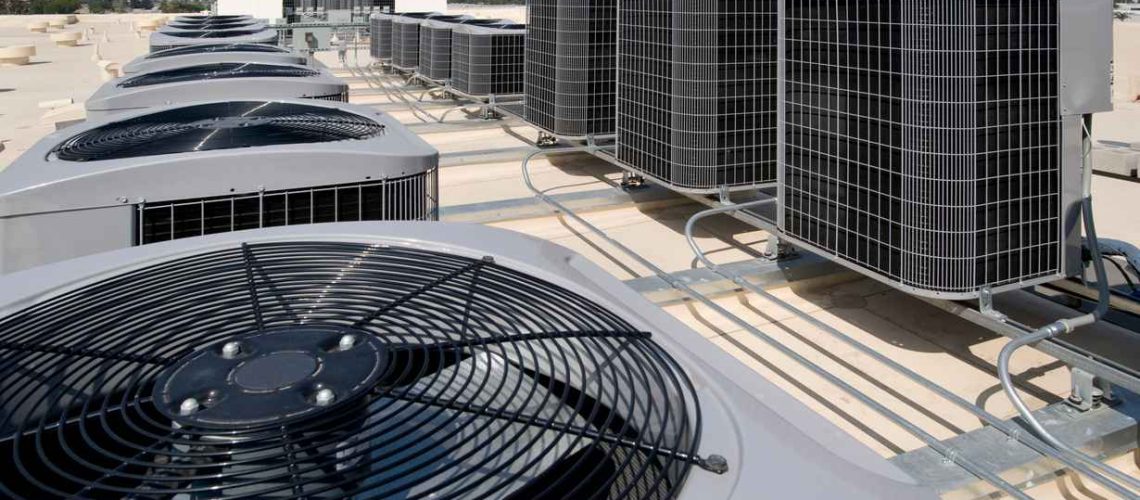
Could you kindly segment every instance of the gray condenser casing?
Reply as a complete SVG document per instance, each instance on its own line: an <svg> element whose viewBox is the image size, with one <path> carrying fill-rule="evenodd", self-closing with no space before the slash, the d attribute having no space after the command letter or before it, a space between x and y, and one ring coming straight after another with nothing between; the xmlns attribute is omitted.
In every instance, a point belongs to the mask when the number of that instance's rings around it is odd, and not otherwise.
<svg viewBox="0 0 1140 500"><path fill-rule="evenodd" d="M1035 0L1020 2L900 0L822 2L802 0L783 0L780 198L776 224L789 240L910 293L938 298L963 299L1034 285L1073 275L1081 269L1080 218L1083 148L1082 115L1110 109L1112 2L1105 0Z"/></svg>
<svg viewBox="0 0 1140 500"><path fill-rule="evenodd" d="M212 101L161 107L84 122L52 134L37 143L0 174L0 273L112 249L212 233L281 225L360 220L436 220L438 152L390 116L362 106L303 99Z"/></svg>
<svg viewBox="0 0 1140 500"><path fill-rule="evenodd" d="M105 83L85 103L88 117L96 118L122 112L175 103L224 99L244 100L301 98L347 102L349 88L346 82L325 70L307 66L280 64L225 62L216 62L129 75Z"/></svg>
<svg viewBox="0 0 1140 500"><path fill-rule="evenodd" d="M587 259L550 242L482 225L398 222L361 222L276 228L187 239L103 253L0 277L0 341L40 348L28 355L3 357L0 411L9 416L0 436L6 439L43 421L60 422L60 437L74 453L18 454L33 480L29 498L43 498L47 489L70 487L93 494L135 492L176 496L185 485L229 491L236 487L259 498L296 484L333 491L328 497L367 496L409 498L438 494L440 498L530 498L560 476L575 478L595 472L604 480L572 482L559 492L582 487L580 498L753 500L757 497L858 500L939 498L878 454ZM122 453L135 453L155 442L182 441L186 431L171 428L169 420L144 418L183 400L156 390L152 407L138 401L153 394L138 387L163 387L187 358L221 352L221 344L237 336L259 361L291 348L288 334L303 328L321 333L335 347L348 330L394 345L388 360L413 346L468 344L438 379L411 386L432 396L352 399L390 418L357 418L352 404L320 410L301 423L322 433L347 420L355 425L341 435L305 434L316 446L296 457L255 449L264 478L244 479L240 460L181 470L189 480L149 484L147 462L139 470L111 470L112 482L53 481L65 464L69 473L91 473L105 453L93 436L112 433L120 419L78 428L92 418L58 418L65 410L99 402L144 416L133 426L156 436L152 441L125 441ZM283 434L261 427L226 432L261 444ZM235 373L222 369L192 371L204 385ZM644 461L627 442L687 454L660 453ZM609 433L581 431L608 425L623 433L620 445L610 445ZM347 485L341 470L356 466L368 472ZM705 456L726 466L719 473L697 466ZM254 352L255 335L283 340ZM0 487L22 486L20 475L3 475ZM416 446L407 459L391 460L388 453ZM610 451L592 455L578 452L596 444ZM200 452L171 446L176 457ZM70 350L50 350L66 338ZM227 386L232 400L245 395ZM519 424L519 418L551 424ZM293 468L311 472L290 478Z"/></svg>
<svg viewBox="0 0 1140 500"><path fill-rule="evenodd" d="M216 45L186 46L141 56L123 66L123 74L128 75L206 64L233 62L301 65L308 65L308 58L300 54L293 53L286 49L264 44L218 44Z"/></svg>
<svg viewBox="0 0 1140 500"><path fill-rule="evenodd" d="M778 12L779 0L711 3L703 0L625 0L619 1L616 158L619 162L662 185L680 191L706 193L754 188L776 182Z"/></svg>
<svg viewBox="0 0 1140 500"><path fill-rule="evenodd" d="M419 71L420 55L420 26L428 20L451 21L470 19L470 16L455 16L433 13L431 14L405 14L394 19L392 23L392 65L396 70L412 73Z"/></svg>
<svg viewBox="0 0 1140 500"><path fill-rule="evenodd" d="M452 30L452 63L451 86L459 92L479 98L519 95L523 93L525 43L527 31L526 26L521 24L508 24L493 26L481 26L459 25Z"/></svg>
<svg viewBox="0 0 1140 500"><path fill-rule="evenodd" d="M528 14L525 59L525 120L540 130L565 138L576 138L612 136L615 130L616 74L617 0L534 0L528 3Z"/></svg>

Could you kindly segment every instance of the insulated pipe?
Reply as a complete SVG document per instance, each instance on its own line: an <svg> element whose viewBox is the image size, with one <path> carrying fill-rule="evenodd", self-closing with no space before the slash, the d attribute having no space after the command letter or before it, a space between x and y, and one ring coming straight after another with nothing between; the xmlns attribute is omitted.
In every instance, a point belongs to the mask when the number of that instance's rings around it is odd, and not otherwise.
<svg viewBox="0 0 1140 500"><path fill-rule="evenodd" d="M1051 446L1031 435L1026 435L1013 425L1001 419L928 379L816 318L800 311L781 299L741 277L725 271L709 259L697 243L693 233L698 222L711 216L736 212L749 208L774 203L774 198L709 209L691 216L685 227L685 234L687 241L698 260L710 270L732 281L743 288L757 294L787 310L795 312L798 317L895 371L971 413L1008 436L1020 442L1041 455L1059 460L1068 467L1088 477L1124 497L1136 498L1134 493L1066 455L1067 451L1055 445ZM1076 459L1083 461L1089 457L1077 453ZM1105 465L1094 461L1097 466Z"/></svg>
<svg viewBox="0 0 1140 500"><path fill-rule="evenodd" d="M997 475L970 459L962 456L959 450L953 449L883 405L798 353L777 341L681 281L672 276L628 247L610 237L604 232L534 186L529 171L529 162L539 156L564 153L583 152L593 154L608 148L591 145L586 146L533 151L522 160L523 181L536 197L582 225L600 238L622 251L670 285L688 295L738 325L783 354L854 397L868 407L887 418L922 441L950 462L954 463L977 477L990 483L1006 493L1018 499L1030 499L1027 495Z"/></svg>

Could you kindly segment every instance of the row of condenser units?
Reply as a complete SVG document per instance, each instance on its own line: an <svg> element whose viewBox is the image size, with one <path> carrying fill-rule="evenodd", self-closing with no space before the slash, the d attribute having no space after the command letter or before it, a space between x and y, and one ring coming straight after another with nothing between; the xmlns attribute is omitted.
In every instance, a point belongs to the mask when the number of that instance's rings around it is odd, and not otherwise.
<svg viewBox="0 0 1140 500"><path fill-rule="evenodd" d="M1079 207L1082 177L1082 116L1110 109L1111 2L1104 0L970 0L956 3L936 0L769 0L726 2L646 0L529 0L527 28L516 33L453 23L450 85L473 94L522 92L525 102L524 118L539 130L559 138L607 144L606 159L673 190L699 195L760 190L775 198L774 208L758 214L786 239L908 291L945 298L975 297L980 292L1017 288L1071 274L1080 269ZM435 34L451 17L421 13L372 17L372 56L437 81ZM510 81L507 89L464 89L474 73L483 80Z"/></svg>
<svg viewBox="0 0 1140 500"><path fill-rule="evenodd" d="M254 41L244 34L222 36L255 21L239 16L187 16L170 23L171 29L216 36L182 37L169 30L155 34L159 48L123 66L124 75L106 83L86 101L87 120L47 136L0 173L0 274L110 249L238 230L324 222L384 220L434 220L438 218L438 152L388 114L348 103L349 85L309 57L275 45L276 36Z"/></svg>

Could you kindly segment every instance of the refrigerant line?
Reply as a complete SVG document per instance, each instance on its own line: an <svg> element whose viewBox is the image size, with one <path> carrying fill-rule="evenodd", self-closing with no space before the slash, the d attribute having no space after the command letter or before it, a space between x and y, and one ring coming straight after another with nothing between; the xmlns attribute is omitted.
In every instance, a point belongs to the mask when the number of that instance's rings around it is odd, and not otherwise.
<svg viewBox="0 0 1140 500"><path fill-rule="evenodd" d="M853 396L865 405L888 419L922 441L949 461L1016 498L1029 499L1027 495L997 475L961 454L960 450L948 446L917 426L836 376L795 351L774 339L668 273L604 232L537 188L533 183L529 171L529 161L539 156L562 153L583 152L593 154L609 148L595 146L591 140L588 146L540 150L536 150L525 157L522 162L522 173L524 182L537 198L574 220L605 241L623 252L670 285L688 295L748 331L753 335L822 378Z"/></svg>
<svg viewBox="0 0 1140 500"><path fill-rule="evenodd" d="M1069 450L1044 441L1003 420L881 353L824 322L806 313L749 281L743 277L724 270L709 259L696 241L694 231L699 221L712 216L723 215L776 202L776 199L765 199L704 210L692 216L685 226L685 235L689 245L700 262L713 272L797 315L801 319L895 371L909 378L916 383L971 413L993 427L1045 457L1056 459L1070 468L1087 476L1124 497L1137 498L1135 493L1080 463L1074 462L1072 458L1091 463L1098 468L1107 467L1104 472L1117 477L1124 476L1131 486L1134 480L1107 465L1078 452L1074 454Z"/></svg>

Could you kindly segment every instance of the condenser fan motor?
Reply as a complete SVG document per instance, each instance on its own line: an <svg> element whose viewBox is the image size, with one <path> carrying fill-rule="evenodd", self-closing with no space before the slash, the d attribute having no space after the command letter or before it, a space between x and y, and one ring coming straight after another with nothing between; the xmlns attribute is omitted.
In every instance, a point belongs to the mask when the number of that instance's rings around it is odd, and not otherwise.
<svg viewBox="0 0 1140 500"><path fill-rule="evenodd" d="M351 496L461 498L668 498L675 495L689 470L700 429L695 391L675 361L644 332L588 299L569 290L485 258L378 244L297 240L232 245L149 264L38 302L1 320L0 455L14 473L0 475L0 492L17 497L199 498L224 496L339 498Z"/></svg>
<svg viewBox="0 0 1140 500"><path fill-rule="evenodd" d="M286 102L217 102L149 114L91 129L67 139L51 151L58 159L70 161L94 161L220 149L368 139L385 132L384 125L359 114L333 108L321 108Z"/></svg>

